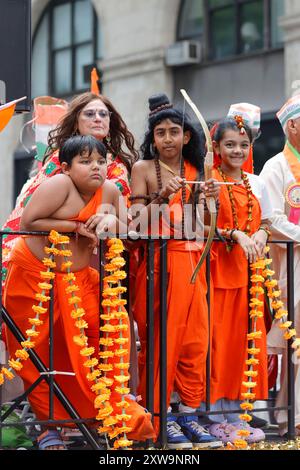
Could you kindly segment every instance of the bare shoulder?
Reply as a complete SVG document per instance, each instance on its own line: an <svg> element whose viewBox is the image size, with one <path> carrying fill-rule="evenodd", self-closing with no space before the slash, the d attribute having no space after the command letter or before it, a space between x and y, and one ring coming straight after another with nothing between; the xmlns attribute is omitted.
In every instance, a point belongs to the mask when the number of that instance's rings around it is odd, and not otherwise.
<svg viewBox="0 0 300 470"><path fill-rule="evenodd" d="M135 162L132 168L132 171L141 172L141 173L144 172L148 171L153 168L154 162L153 160L140 160L136 162Z"/></svg>
<svg viewBox="0 0 300 470"><path fill-rule="evenodd" d="M37 193L37 195L42 194L47 194L54 193L55 195L60 194L67 194L71 189L74 185L70 177L64 174L58 174L46 179L46 180L42 182L35 193Z"/></svg>

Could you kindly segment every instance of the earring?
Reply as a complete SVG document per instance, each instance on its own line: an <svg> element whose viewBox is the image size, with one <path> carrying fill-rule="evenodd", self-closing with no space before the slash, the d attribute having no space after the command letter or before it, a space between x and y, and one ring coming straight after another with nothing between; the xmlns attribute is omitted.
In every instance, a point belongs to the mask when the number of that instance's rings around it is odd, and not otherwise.
<svg viewBox="0 0 300 470"><path fill-rule="evenodd" d="M111 144L111 137L109 132L105 138L107 145L110 146Z"/></svg>

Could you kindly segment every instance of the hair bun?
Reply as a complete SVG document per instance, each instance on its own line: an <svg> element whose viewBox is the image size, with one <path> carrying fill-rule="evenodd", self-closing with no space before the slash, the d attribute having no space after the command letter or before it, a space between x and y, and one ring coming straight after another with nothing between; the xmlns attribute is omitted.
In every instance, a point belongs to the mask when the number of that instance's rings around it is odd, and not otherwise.
<svg viewBox="0 0 300 470"><path fill-rule="evenodd" d="M148 99L149 105L150 115L152 115L164 109L172 108L173 107L172 103L170 103L169 99L166 94L155 94L157 95L153 95Z"/></svg>

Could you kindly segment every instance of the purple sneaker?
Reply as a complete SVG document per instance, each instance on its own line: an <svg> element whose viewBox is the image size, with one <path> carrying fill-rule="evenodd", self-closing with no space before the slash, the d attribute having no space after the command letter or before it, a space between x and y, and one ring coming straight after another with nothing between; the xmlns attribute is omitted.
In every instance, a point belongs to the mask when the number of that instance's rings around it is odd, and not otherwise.
<svg viewBox="0 0 300 470"><path fill-rule="evenodd" d="M237 421L239 422L229 423L225 422L211 425L209 429L210 434L215 436L219 438L223 443L232 442L237 439L241 439L238 433L239 430L244 429L250 432L250 435L244 438L248 443L254 443L262 441L265 439L265 434L261 429L257 428L253 428L249 426L249 424L241 421Z"/></svg>

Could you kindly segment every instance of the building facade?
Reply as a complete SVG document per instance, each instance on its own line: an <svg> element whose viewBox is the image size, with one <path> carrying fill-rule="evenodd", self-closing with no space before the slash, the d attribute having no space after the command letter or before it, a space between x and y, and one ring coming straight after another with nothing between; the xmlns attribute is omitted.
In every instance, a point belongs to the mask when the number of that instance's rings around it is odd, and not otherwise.
<svg viewBox="0 0 300 470"><path fill-rule="evenodd" d="M32 96L50 95L67 99L89 88L89 72L92 65L97 65L102 80L102 92L110 98L140 143L146 126L148 97L155 92L166 92L176 104L183 105L179 89L185 88L198 106L207 120L213 121L226 115L230 104L243 101L259 105L262 110L262 135L255 145L255 168L258 173L266 159L277 153L283 143L283 133L274 115L288 96L300 90L300 2L295 0L74 0L32 0L33 53L32 58ZM31 119L31 115L20 115L14 117L0 136L0 151L2 155L0 197L0 223L5 220L26 177L33 158L34 133L24 124ZM24 146L20 143L21 133Z"/></svg>

